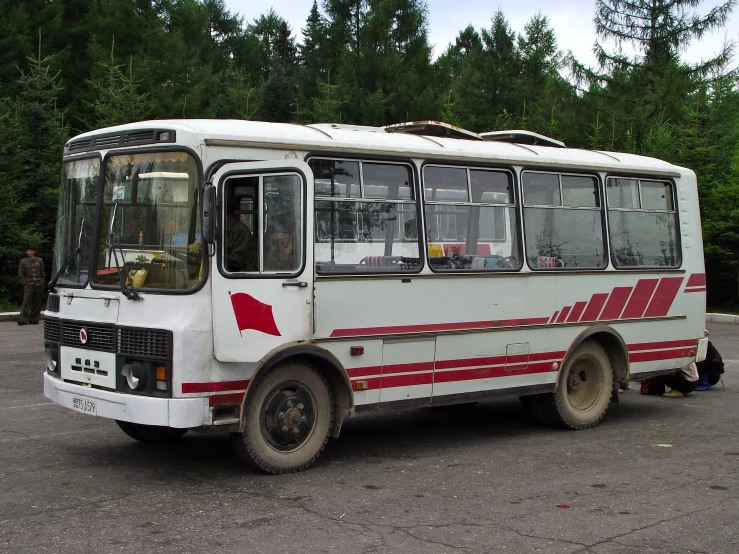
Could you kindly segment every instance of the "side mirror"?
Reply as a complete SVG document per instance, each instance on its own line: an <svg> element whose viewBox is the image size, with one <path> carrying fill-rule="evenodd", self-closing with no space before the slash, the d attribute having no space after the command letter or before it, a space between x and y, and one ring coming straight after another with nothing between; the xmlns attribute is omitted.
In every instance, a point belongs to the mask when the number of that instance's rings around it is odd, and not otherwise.
<svg viewBox="0 0 739 554"><path fill-rule="evenodd" d="M202 207L202 234L203 238L207 244L213 244L215 240L216 230L217 209L216 196L216 188L210 183L206 183L204 189Z"/></svg>

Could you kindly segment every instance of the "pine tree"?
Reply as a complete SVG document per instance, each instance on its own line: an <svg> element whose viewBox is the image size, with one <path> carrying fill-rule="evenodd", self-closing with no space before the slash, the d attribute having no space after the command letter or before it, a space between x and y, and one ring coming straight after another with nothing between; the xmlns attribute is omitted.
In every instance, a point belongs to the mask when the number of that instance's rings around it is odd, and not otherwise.
<svg viewBox="0 0 739 554"><path fill-rule="evenodd" d="M95 100L87 105L92 108L93 127L99 128L122 124L146 119L152 113L153 108L146 93L140 94L138 90L142 80L137 78L134 73L133 58L129 58L128 67L116 63L114 52L114 46L111 46L110 57L106 62L99 62L98 66L102 72L102 78L98 81L89 81L91 89L94 93Z"/></svg>
<svg viewBox="0 0 739 554"><path fill-rule="evenodd" d="M0 106L0 172L3 176L3 205L0 227L3 231L0 237L0 296L15 282L14 276L25 243L32 241L50 268L50 244L54 234L63 145L67 140L69 128L64 121L64 113L57 108L57 100L62 88L57 74L49 70L54 57L41 57L39 43L39 54L28 58L29 71L21 73L19 80L19 93L15 98L3 100Z"/></svg>
<svg viewBox="0 0 739 554"><path fill-rule="evenodd" d="M321 81L318 83L319 93L316 97L312 98L309 104L309 109L299 114L298 120L302 122L319 123L340 123L342 120L341 108L344 103L341 99L339 86L331 83L331 76L329 71L326 81Z"/></svg>
<svg viewBox="0 0 739 554"><path fill-rule="evenodd" d="M241 68L235 69L232 61L228 69L224 74L223 85L223 90L217 103L216 118L253 120L258 110L257 101L257 88L252 86L250 76Z"/></svg>
<svg viewBox="0 0 739 554"><path fill-rule="evenodd" d="M296 112L296 101L297 97L295 81L285 68L281 65L277 65L272 70L267 81L260 86L258 108L256 113L259 120L275 122L291 122Z"/></svg>
<svg viewBox="0 0 739 554"><path fill-rule="evenodd" d="M303 41L298 47L298 58L299 64L297 81L299 85L299 104L308 106L312 103L312 99L319 96L319 81L326 81L330 71L328 61L323 59L326 53L326 21L319 11L317 0L314 0L308 17L305 26L302 31ZM298 120L311 119L310 109L304 111L299 110Z"/></svg>
<svg viewBox="0 0 739 554"><path fill-rule="evenodd" d="M303 41L299 48L300 61L303 66L314 70L318 69L321 65L322 48L326 31L326 21L319 11L317 0L314 0L305 27L302 31Z"/></svg>
<svg viewBox="0 0 739 554"><path fill-rule="evenodd" d="M691 40L700 38L707 32L724 26L737 1L730 0L712 9L706 15L698 15L694 11L703 0L596 0L596 13L595 22L597 36L602 39L615 41L617 48L616 52L609 52L598 42L595 47L596 56L601 67L608 70L625 67L638 74L640 93L644 116L648 120L656 115L658 101L656 94L658 81L665 76L671 62L677 60L679 51L687 47ZM725 65L731 54L731 45L726 45L716 56L693 67L683 66L679 71L684 77L696 74L704 75L712 69ZM636 57L630 58L623 53L623 46L634 49L637 53Z"/></svg>
<svg viewBox="0 0 739 554"><path fill-rule="evenodd" d="M452 90L463 127L479 132L500 129L499 125L508 117L500 117L502 113L515 114L522 106L517 97L516 84L521 71L521 59L515 47L515 34L501 11L497 11L493 17L491 29L483 29L479 35L471 25L459 34L455 46L460 63Z"/></svg>
<svg viewBox="0 0 739 554"><path fill-rule="evenodd" d="M461 127L461 123L460 119L454 110L454 103L451 98L451 91L448 92L446 103L444 103L443 110L441 114L441 121L457 127Z"/></svg>

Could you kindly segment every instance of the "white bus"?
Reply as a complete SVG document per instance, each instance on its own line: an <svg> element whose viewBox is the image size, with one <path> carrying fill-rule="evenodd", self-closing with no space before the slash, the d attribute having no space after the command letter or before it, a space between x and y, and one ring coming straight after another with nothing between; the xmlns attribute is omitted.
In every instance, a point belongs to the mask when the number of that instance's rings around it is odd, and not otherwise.
<svg viewBox="0 0 739 554"><path fill-rule="evenodd" d="M45 396L61 405L88 414L114 419L125 433L142 442L167 442L190 430L231 432L239 457L266 473L302 471L313 463L347 417L375 410L474 402L500 393L517 394L535 419L570 429L591 428L603 418L621 382L669 373L705 356L705 277L695 173L658 160L628 154L575 150L536 134L516 131L478 135L430 121L379 128L326 124L304 126L243 121L183 120L142 122L81 134L65 146L55 250L55 267L43 330L46 349Z"/></svg>

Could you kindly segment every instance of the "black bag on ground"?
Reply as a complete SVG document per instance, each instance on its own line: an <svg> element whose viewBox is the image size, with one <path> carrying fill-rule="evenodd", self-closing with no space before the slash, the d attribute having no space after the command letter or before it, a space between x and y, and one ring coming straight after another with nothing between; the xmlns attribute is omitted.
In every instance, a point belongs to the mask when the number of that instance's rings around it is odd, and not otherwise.
<svg viewBox="0 0 739 554"><path fill-rule="evenodd" d="M698 371L700 376L706 375L707 380L712 387L719 382L724 371L724 363L720 354L710 341L708 343L706 359L703 361L697 363Z"/></svg>

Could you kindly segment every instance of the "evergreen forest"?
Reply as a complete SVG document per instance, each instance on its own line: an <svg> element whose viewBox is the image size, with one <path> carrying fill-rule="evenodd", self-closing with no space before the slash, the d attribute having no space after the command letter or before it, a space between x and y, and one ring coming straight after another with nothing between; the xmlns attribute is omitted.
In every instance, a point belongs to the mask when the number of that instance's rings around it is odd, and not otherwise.
<svg viewBox="0 0 739 554"><path fill-rule="evenodd" d="M477 132L524 128L564 141L568 147L628 152L657 157L694 170L698 176L710 308L739 309L739 74L732 40L698 64L686 62L686 47L710 32L733 33L725 27L737 0L709 8L699 0L593 0L592 37L598 64L591 68L559 48L547 13L533 13L523 29L514 30L500 10L460 31L456 39L434 58L428 36L429 9L423 0L315 0L301 29L294 29L271 9L250 22L227 10L223 0L0 0L0 251L0 308L17 306L22 292L15 275L26 244L34 243L50 269L63 144L72 136L92 129L146 119L183 118L229 118L298 123L331 122L379 126L406 121L439 120Z"/></svg>

